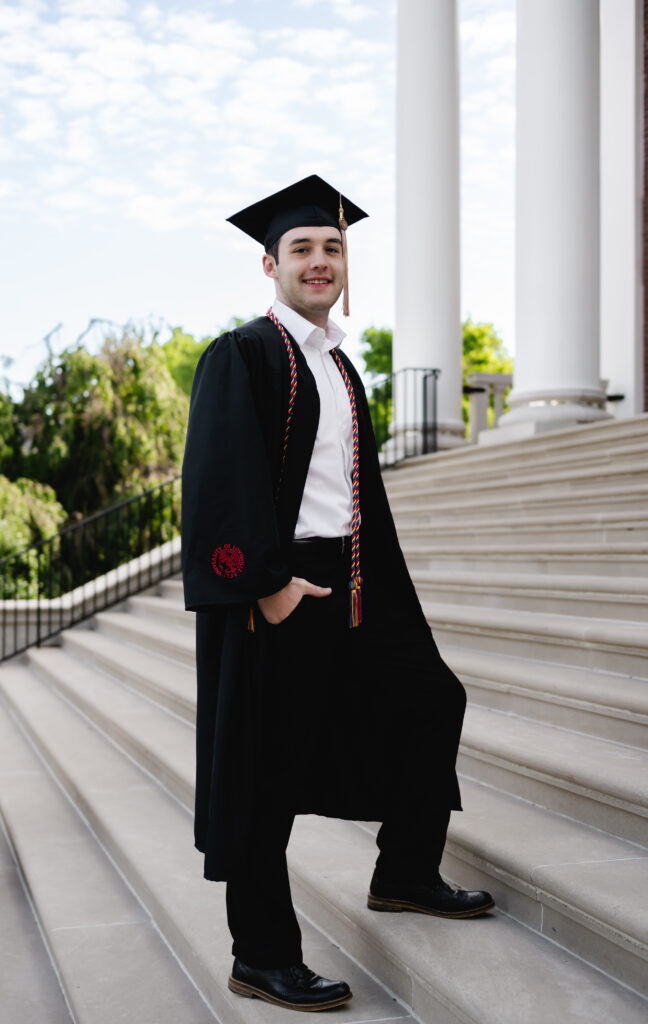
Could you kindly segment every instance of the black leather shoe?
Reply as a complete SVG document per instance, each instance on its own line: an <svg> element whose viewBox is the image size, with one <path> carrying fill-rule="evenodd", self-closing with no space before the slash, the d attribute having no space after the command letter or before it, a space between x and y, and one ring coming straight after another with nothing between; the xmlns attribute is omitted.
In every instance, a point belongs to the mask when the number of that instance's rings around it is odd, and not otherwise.
<svg viewBox="0 0 648 1024"><path fill-rule="evenodd" d="M259 969L246 966L239 959L235 959L227 987L236 994L251 998L258 998L282 1007L304 1011L313 1011L326 1010L341 1005L351 999L352 993L347 983L340 981L331 981L317 975L303 963L285 968L273 969Z"/></svg>
<svg viewBox="0 0 648 1024"><path fill-rule="evenodd" d="M480 915L494 907L494 900L488 892L459 890L454 889L441 879L430 884L421 883L395 884L381 882L374 878L371 884L367 905L371 910L389 912L411 911L449 918L467 918Z"/></svg>

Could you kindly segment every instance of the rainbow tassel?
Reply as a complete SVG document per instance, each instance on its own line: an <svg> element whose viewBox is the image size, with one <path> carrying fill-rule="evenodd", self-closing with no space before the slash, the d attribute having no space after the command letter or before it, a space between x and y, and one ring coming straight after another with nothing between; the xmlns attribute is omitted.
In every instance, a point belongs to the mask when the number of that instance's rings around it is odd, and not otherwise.
<svg viewBox="0 0 648 1024"><path fill-rule="evenodd" d="M354 628L358 626L362 623L362 594L361 590L362 580L361 576L355 576L349 580L350 596L349 623L349 628Z"/></svg>
<svg viewBox="0 0 648 1024"><path fill-rule="evenodd" d="M254 607L250 605L247 627L248 632L255 632L255 622Z"/></svg>

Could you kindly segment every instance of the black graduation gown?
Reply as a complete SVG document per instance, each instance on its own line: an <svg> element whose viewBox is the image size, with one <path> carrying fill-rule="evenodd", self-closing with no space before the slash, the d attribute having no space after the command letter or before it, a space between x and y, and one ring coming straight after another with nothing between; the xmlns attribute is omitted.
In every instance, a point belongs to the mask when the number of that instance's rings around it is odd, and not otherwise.
<svg viewBox="0 0 648 1024"><path fill-rule="evenodd" d="M282 715L271 715L277 682L279 643L257 608L255 631L248 629L249 610L257 599L281 589L291 579L291 545L319 421L319 398L315 382L297 342L290 338L299 374L287 455L282 472L282 453L289 395L289 363L284 341L269 319L262 317L216 338L202 355L194 379L183 468L182 559L186 609L197 611L197 749L195 842L205 856L205 877L219 881L229 877L249 834L256 807L268 800L294 812L379 821L410 807L412 813L461 807L454 765L465 703L465 691L438 653L404 561L385 492L364 387L350 360L340 352L356 394L360 448L361 556L363 623L352 631L357 666L351 679L347 662L333 664L329 653L336 650L335 636L323 638L334 668L336 699L325 703L309 694L309 664L303 664L298 699L291 710L291 730L318 720L318 735L340 736L340 703L344 704L344 742L299 747L300 763L292 765L294 784L274 778L271 750L282 749ZM299 789L298 780L317 777L317 786ZM334 769L337 784L327 789L328 773ZM273 745L266 742L268 721L272 721Z"/></svg>

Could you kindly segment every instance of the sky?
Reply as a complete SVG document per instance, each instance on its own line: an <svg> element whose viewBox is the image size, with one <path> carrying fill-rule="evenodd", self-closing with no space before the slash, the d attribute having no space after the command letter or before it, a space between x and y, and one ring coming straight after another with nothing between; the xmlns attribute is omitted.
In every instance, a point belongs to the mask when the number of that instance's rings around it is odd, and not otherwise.
<svg viewBox="0 0 648 1024"><path fill-rule="evenodd" d="M133 322L166 338L175 325L199 337L216 334L233 316L248 317L264 312L273 298L272 284L261 273L261 248L225 221L231 213L310 173L319 173L371 215L349 232L351 317L343 319L339 307L332 314L348 333L345 349L357 359L361 332L370 325L394 326L396 0L45 0L2 0L0 7L0 296L3 324L0 342L0 374L16 385L28 381L46 352L45 335L56 352L83 335L89 347L97 347L109 326ZM462 316L494 323L510 353L514 352L513 284L515 0L458 0L460 39Z"/></svg>

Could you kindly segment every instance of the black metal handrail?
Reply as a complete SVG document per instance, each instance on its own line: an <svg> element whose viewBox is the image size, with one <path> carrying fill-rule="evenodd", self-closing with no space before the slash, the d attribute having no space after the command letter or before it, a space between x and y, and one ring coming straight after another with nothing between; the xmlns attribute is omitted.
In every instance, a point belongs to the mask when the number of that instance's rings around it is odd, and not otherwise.
<svg viewBox="0 0 648 1024"><path fill-rule="evenodd" d="M434 368L406 367L387 375L368 385L368 399L373 426L383 468L391 467L408 457L436 452L438 447L437 414L437 382L442 370Z"/></svg>
<svg viewBox="0 0 648 1024"><path fill-rule="evenodd" d="M179 544L171 551L161 547L178 536L180 531L180 480L179 476L68 526L54 536L39 541L20 551L0 559L0 618L1 624L0 661L53 638L65 628L79 622L178 571L180 565ZM129 571L120 573L118 569L128 563Z"/></svg>

